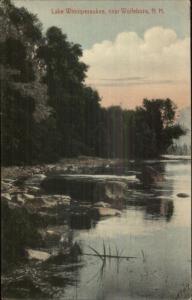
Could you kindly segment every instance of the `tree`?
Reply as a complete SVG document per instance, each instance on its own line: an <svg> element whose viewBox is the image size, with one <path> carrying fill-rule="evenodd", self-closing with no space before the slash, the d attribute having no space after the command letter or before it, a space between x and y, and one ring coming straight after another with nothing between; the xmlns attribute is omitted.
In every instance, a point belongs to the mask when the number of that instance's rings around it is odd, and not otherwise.
<svg viewBox="0 0 192 300"><path fill-rule="evenodd" d="M144 99L143 104L143 108L146 113L146 120L148 125L154 133L155 138L156 142L155 141L156 147L156 154L157 156L163 153L165 153L169 146L173 143L173 139L178 139L182 135L186 133L184 129L179 125L175 124L175 120L176 106L170 99L151 99L153 100Z"/></svg>
<svg viewBox="0 0 192 300"><path fill-rule="evenodd" d="M63 139L63 142L61 146L61 152L63 156L72 156L82 154L86 154L95 153L95 147L96 147L94 139L96 133L97 113L99 109L99 103L100 99L98 93L90 88L85 86L84 81L86 77L87 65L80 61L82 54L82 50L80 45L71 43L68 41L66 36L58 27L52 27L47 30L45 44L41 46L38 51L38 57L43 60L46 66L46 72L43 80L48 86L49 103L55 111L55 115L58 132L60 133Z"/></svg>
<svg viewBox="0 0 192 300"><path fill-rule="evenodd" d="M176 105L169 99L144 99L142 106L132 110L124 110L118 106L107 108L101 108L101 99L98 92L85 84L86 73L88 69L87 65L81 61L83 52L81 46L68 41L67 36L58 28L53 26L48 29L44 37L41 24L36 16L25 9L16 7L8 0L3 0L0 9L1 16L0 21L0 68L2 132L2 149L3 163L14 164L54 161L62 157L77 156L81 154L117 158L141 158L156 157L165 152L173 144L173 140L178 138L185 133L184 129L175 122Z"/></svg>
<svg viewBox="0 0 192 300"><path fill-rule="evenodd" d="M104 156L113 157L122 157L130 159L135 158L141 159L146 158L155 158L166 152L169 147L173 144L174 139L178 139L181 135L185 134L185 130L175 122L176 105L169 99L151 99L153 100L144 99L142 107L138 107L134 110L123 110L119 107L112 107L107 109L105 113L104 122L105 131L104 138Z"/></svg>
<svg viewBox="0 0 192 300"><path fill-rule="evenodd" d="M42 42L41 25L36 16L30 13L24 8L17 8L8 1L2 1L2 5L0 9L1 17L0 21L2 26L0 26L1 30L0 49L0 62L1 70L0 74L1 94L2 140L2 156L4 164L32 163L33 157L34 147L36 147L36 141L34 137L34 128L36 124L36 116L38 121L47 118L49 110L46 105L46 90L44 86L38 82L37 77L39 70L39 62L35 56L36 47ZM42 112L40 115L40 109Z"/></svg>

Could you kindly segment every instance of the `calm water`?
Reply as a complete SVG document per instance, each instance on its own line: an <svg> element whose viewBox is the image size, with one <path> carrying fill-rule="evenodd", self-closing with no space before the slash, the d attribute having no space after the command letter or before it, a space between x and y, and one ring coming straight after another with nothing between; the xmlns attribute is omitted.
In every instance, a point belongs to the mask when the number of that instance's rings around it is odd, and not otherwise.
<svg viewBox="0 0 192 300"><path fill-rule="evenodd" d="M122 217L116 217L100 221L95 228L88 230L77 230L73 232L73 238L82 244L85 253L91 253L89 245L103 254L103 241L105 241L106 248L110 246L112 254L116 255L116 249L125 256L136 256L136 258L129 260L123 259L119 260L115 259L107 260L104 266L102 261L99 257L83 256L83 265L76 275L76 283L65 287L63 295L60 295L61 299L77 299L98 300L103 299L107 300L142 299L185 299L189 298L189 293L188 286L191 276L191 214L190 162L178 161L163 161L152 165L163 173L165 177L165 181L160 185L156 185L147 190L133 190L128 193L127 200L127 206L123 213ZM177 193L186 192L190 197L186 198L178 198Z"/></svg>
<svg viewBox="0 0 192 300"><path fill-rule="evenodd" d="M129 260L125 259L107 258L104 264L98 256L82 256L77 263L72 262L56 264L51 264L47 266L33 265L27 271L35 283L32 293L25 292L27 285L26 280L22 285L25 294L24 298L42 299L42 292L46 292L55 299L103 300L152 299L189 299L190 295L189 286L191 278L191 195L190 181L191 177L191 161L166 160L157 162L147 162L147 165L151 165L162 173L165 179L161 184L151 185L148 189L132 188L127 193L127 202L121 217L114 217L101 220L90 229L70 230L69 235L71 240L80 243L84 253L94 254L90 247L101 253L104 251L103 244L104 242L107 255L110 251L112 255L131 256L137 257ZM12 292L9 287L9 293L14 298L21 294L21 288L16 288L11 284ZM178 198L177 193L186 193L190 196L186 198ZM127 174L118 168L114 174L118 176ZM132 170L136 168L133 163ZM138 170L142 166L137 166ZM15 292L19 290L19 295Z"/></svg>

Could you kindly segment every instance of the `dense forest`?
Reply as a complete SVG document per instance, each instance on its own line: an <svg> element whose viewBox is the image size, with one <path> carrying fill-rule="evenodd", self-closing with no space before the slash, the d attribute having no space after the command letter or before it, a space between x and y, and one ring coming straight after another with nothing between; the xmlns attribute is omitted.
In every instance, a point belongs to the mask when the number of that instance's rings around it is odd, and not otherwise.
<svg viewBox="0 0 192 300"><path fill-rule="evenodd" d="M1 109L2 145L2 160L4 165L31 164L39 162L54 162L60 158L84 155L114 158L151 158L156 157L165 152L173 144L173 140L178 138L186 132L175 121L176 105L169 99L144 99L142 106L132 110L123 109L119 106L105 108L101 107L101 99L98 92L85 84L86 74L88 66L81 61L82 49L80 45L69 42L66 35L58 27L50 27L44 36L42 32L42 26L37 17L24 8L17 8L8 0L3 0L0 9L0 53Z"/></svg>

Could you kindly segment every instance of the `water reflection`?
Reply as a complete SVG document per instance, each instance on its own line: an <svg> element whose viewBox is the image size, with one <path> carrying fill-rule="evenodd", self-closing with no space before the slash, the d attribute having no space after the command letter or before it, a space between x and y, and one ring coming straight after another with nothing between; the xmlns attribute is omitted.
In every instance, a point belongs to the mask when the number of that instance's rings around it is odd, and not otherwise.
<svg viewBox="0 0 192 300"><path fill-rule="evenodd" d="M180 199L176 196L178 192L187 192L190 196L190 185L189 181L190 175L189 164L169 161L171 162L153 163L153 167L160 172L164 176L164 180L147 186L140 185L128 190L126 200L126 207L123 211L123 217L101 220L93 230L79 230L79 238L84 245L90 245L96 249L101 253L103 246L103 239L110 245L117 245L119 251L123 250L128 255L134 255L138 258L133 261L121 261L118 265L116 260L107 261L104 267L99 258L85 258L87 263L86 267L82 269L81 280L78 290L79 299L100 299L104 300L113 299L175 299L183 290L190 280L190 269L188 261L190 258L190 220L186 217L186 211L190 211L190 198ZM187 288L185 297L182 293L179 299L188 299L191 290ZM68 289L67 296L72 298L75 295L73 289ZM189 221L181 223L181 215ZM139 173L139 164L137 170Z"/></svg>
<svg viewBox="0 0 192 300"><path fill-rule="evenodd" d="M173 215L174 209L174 205L172 200L159 199L155 199L151 201L150 200L150 205L148 202L146 206L145 217L146 219L150 219L157 220L161 218L165 219L168 223L170 221Z"/></svg>
<svg viewBox="0 0 192 300"><path fill-rule="evenodd" d="M129 184L129 188L127 191L126 199L118 198L118 191L115 191L117 195L117 199L114 198L112 202L113 207L120 210L123 210L131 208L137 210L138 208L144 212L143 219L150 220L157 220L161 219L168 222L171 221L174 211L174 206L172 194L173 194L173 183L171 180L167 181L165 177L166 172L164 163L156 162L152 167L143 163L130 164L126 165L119 165L106 168L107 170L100 169L100 175L107 174L105 173L116 175L125 175L124 173L140 174L143 173L150 172L151 180L147 180L147 184L141 181L133 186ZM72 212L70 215L70 225L72 229L77 230L82 230L80 229L89 230L95 228L99 219L94 218L89 212L89 205L87 208L87 203L79 205L79 201L75 201L73 207ZM102 201L105 194L104 188L108 187L108 183L103 182L103 184L97 185L97 201ZM90 199L94 199L95 194L95 190L93 187ZM153 176L157 179L162 179L159 181L154 180ZM114 193L115 185L112 190Z"/></svg>
<svg viewBox="0 0 192 300"><path fill-rule="evenodd" d="M132 197L132 201L128 200L127 203L127 209L131 208L132 209L134 208L136 211L139 207L140 210L144 211L144 218L148 220L156 220L163 219L167 221L167 222L171 221L171 219L174 213L174 204L172 199L164 195L163 191L162 190L162 194L163 195L159 196L153 194L146 196L146 195L142 197Z"/></svg>
<svg viewBox="0 0 192 300"><path fill-rule="evenodd" d="M154 170L158 172L157 174L160 174L161 180L150 184L144 185L143 184L135 190L129 191L127 198L127 209L131 207L136 209L139 208L144 211L144 218L147 220L156 220L163 219L168 222L172 220L171 219L174 213L173 192L173 183L170 179L167 183L165 176L166 172L165 168L165 164L160 163L156 163L154 167L154 163L153 165ZM136 168L139 168L138 164Z"/></svg>
<svg viewBox="0 0 192 300"><path fill-rule="evenodd" d="M104 253L103 240L106 244L106 252L116 255L117 251L120 255L137 256L135 260L117 259L106 259L105 264L98 256L80 256L68 255L58 263L54 262L43 266L31 266L26 273L30 277L31 283L22 279L7 285L8 291L5 296L12 297L18 295L18 298L29 297L38 299L51 297L57 299L88 299L92 300L131 299L176 299L176 295L181 295L179 299L189 299L189 288L185 298L179 293L190 280L191 273L189 264L190 256L190 219L186 216L190 209L190 198L178 199L176 195L180 192L186 192L190 195L190 170L189 163L184 162L153 162L152 166L165 178L160 182L154 182L146 187L140 184L128 189L126 197L126 206L121 207L123 212L122 217L115 217L96 221L88 215L84 206L81 213L78 206L73 208L73 213L70 214L67 234L65 229L63 233L63 242L68 244L71 249L75 242L81 243L83 251L86 254L90 245L100 253ZM141 164L134 164L115 167L108 167L108 174L123 175L141 171ZM17 271L16 278L22 275Z"/></svg>

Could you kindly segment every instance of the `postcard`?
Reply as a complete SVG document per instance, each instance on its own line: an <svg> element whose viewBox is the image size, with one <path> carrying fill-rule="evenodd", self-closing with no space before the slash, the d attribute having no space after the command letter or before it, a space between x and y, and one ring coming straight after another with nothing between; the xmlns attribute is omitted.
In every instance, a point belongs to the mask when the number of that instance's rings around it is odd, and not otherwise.
<svg viewBox="0 0 192 300"><path fill-rule="evenodd" d="M186 0L39 0L2 0L0 6L0 58L2 137L1 141L2 159L1 199L2 219L2 299L131 300L177 300L191 299L191 105L190 62L190 1Z"/></svg>

